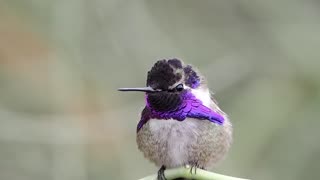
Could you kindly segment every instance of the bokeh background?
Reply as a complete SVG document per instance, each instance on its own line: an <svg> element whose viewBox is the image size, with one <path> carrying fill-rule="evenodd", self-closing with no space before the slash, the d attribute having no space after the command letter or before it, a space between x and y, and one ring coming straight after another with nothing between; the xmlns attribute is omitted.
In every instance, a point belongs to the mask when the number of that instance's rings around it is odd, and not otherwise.
<svg viewBox="0 0 320 180"><path fill-rule="evenodd" d="M219 173L246 178L268 180L273 179L286 180L319 179L320 159L320 120L320 2L315 0L284 0L252 1L244 0L230 1L214 0L200 1L182 0L178 1L70 0L0 0L0 180L134 180L154 173L159 169L146 160L136 147L135 134L139 113L144 105L144 95L140 93L122 93L115 91L119 87L144 86L146 74L156 60L176 57L196 66L207 77L209 85L223 110L229 114L234 125L234 142L231 150L227 157L214 171Z"/></svg>

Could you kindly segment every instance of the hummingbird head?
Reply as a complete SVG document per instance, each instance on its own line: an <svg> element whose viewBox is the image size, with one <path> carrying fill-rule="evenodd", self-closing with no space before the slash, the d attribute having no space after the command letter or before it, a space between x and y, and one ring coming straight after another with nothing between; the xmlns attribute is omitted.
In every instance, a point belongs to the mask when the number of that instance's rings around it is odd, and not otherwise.
<svg viewBox="0 0 320 180"><path fill-rule="evenodd" d="M146 106L141 114L141 119L138 124L137 129L138 132L146 122L151 119L174 119L179 121L183 121L187 118L193 118L203 120L208 120L214 123L223 124L225 115L219 108L212 99L208 89L204 82L204 78L197 72L194 69L191 65L186 65L181 61L177 59L171 59L169 60L161 60L157 61L148 73L146 87L140 88L120 88L119 91L141 91L146 93Z"/></svg>
<svg viewBox="0 0 320 180"><path fill-rule="evenodd" d="M211 100L209 91L204 84L204 80L200 74L194 70L194 68L190 65L186 65L181 61L177 59L170 59L168 60L161 60L157 61L148 73L146 87L142 88L120 88L119 91L141 91L146 92L146 102L147 106L157 111L164 112L168 111L172 111L178 108L183 102L186 96L193 94L197 98L201 100L204 104L208 104Z"/></svg>

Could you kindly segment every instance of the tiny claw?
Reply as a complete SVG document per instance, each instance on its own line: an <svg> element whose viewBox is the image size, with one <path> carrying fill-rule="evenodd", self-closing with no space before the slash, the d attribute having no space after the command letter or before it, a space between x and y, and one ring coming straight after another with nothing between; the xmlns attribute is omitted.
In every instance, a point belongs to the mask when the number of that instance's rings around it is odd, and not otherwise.
<svg viewBox="0 0 320 180"><path fill-rule="evenodd" d="M198 173L197 172L197 168L199 168L199 164L197 163L193 164L192 163L190 170L190 174L193 174L193 170L194 170L194 174Z"/></svg>
<svg viewBox="0 0 320 180"><path fill-rule="evenodd" d="M157 180L167 180L164 174L164 172L166 168L164 165L162 166L161 167L158 171L158 173Z"/></svg>

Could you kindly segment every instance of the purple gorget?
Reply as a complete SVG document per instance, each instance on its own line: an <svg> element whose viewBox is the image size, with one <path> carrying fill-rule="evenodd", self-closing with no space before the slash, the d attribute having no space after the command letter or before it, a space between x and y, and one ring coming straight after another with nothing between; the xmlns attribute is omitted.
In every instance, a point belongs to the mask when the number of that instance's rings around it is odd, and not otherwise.
<svg viewBox="0 0 320 180"><path fill-rule="evenodd" d="M182 103L176 108L172 110L168 111L157 111L150 106L148 102L148 99L146 97L146 106L142 112L141 116L141 120L139 122L137 126L137 131L139 131L142 127L148 120L153 119L165 120L172 119L180 121L186 120L184 119L189 118L193 118L201 120L208 120L211 122L221 125L224 123L224 117L220 114L212 110L208 107L202 104L202 101L196 98L190 91L187 91L181 95L182 97Z"/></svg>

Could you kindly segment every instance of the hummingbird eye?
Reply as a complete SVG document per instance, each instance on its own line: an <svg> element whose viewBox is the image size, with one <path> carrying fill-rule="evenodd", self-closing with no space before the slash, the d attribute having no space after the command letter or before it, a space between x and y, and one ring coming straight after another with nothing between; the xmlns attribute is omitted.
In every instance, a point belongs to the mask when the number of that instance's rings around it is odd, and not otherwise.
<svg viewBox="0 0 320 180"><path fill-rule="evenodd" d="M183 84L179 84L174 88L178 91L182 91L184 88Z"/></svg>

